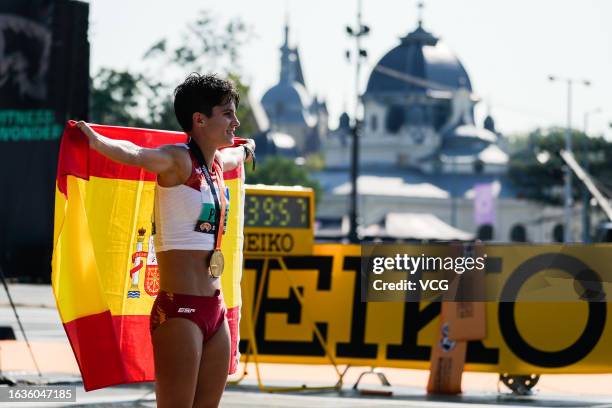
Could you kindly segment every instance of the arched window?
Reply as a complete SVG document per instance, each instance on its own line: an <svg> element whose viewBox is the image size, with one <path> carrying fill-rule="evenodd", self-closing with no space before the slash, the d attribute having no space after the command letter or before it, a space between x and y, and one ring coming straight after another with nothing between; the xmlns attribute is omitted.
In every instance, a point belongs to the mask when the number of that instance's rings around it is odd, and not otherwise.
<svg viewBox="0 0 612 408"><path fill-rule="evenodd" d="M378 127L378 122L377 124L378 118L376 115L371 115L370 119L371 127L370 125L371 131L375 132L376 131Z"/></svg>
<svg viewBox="0 0 612 408"><path fill-rule="evenodd" d="M489 241L493 240L494 233L494 229L492 225L488 224L483 224L478 227L477 236L477 238L483 241Z"/></svg>
<svg viewBox="0 0 612 408"><path fill-rule="evenodd" d="M527 236L527 232L525 226L521 224L515 224L512 228L510 232L510 240L513 242L528 242Z"/></svg>
<svg viewBox="0 0 612 408"><path fill-rule="evenodd" d="M553 228L552 235L553 233L553 238L554 242L558 242L560 243L564 242L564 227L563 225L558 223Z"/></svg>
<svg viewBox="0 0 612 408"><path fill-rule="evenodd" d="M396 105L392 105L389 109L386 116L386 123L385 123L387 131L391 133L397 133L403 125L405 121L405 112L403 106Z"/></svg>

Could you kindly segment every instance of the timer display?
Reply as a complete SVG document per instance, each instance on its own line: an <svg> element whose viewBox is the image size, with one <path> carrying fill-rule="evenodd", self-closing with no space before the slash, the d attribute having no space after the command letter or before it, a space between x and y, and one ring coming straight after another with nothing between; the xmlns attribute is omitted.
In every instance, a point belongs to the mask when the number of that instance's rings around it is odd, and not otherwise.
<svg viewBox="0 0 612 408"><path fill-rule="evenodd" d="M289 196L274 194L258 194L256 195L247 195L245 202L245 227L278 228L310 228L310 201L307 197L293 196Z"/></svg>
<svg viewBox="0 0 612 408"><path fill-rule="evenodd" d="M273 255L305 255L312 254L314 239L314 192L311 188L256 185L247 185L246 189L244 209L244 250L246 254Z"/></svg>

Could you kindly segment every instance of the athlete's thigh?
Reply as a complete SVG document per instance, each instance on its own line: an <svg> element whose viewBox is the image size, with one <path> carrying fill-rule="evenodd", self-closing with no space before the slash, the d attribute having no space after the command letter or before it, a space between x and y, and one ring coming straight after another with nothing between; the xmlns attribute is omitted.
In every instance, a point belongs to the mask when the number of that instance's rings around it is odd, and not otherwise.
<svg viewBox="0 0 612 408"><path fill-rule="evenodd" d="M157 407L161 408L168 407L191 407L193 403L202 351L203 334L197 325L191 321L183 318L170 318L155 329L152 335L156 378L156 393Z"/></svg>
<svg viewBox="0 0 612 408"><path fill-rule="evenodd" d="M200 408L217 407L223 393L227 380L229 367L230 349L230 338L229 327L226 319L223 324L219 329L204 345L198 373L197 387L195 396L194 407Z"/></svg>

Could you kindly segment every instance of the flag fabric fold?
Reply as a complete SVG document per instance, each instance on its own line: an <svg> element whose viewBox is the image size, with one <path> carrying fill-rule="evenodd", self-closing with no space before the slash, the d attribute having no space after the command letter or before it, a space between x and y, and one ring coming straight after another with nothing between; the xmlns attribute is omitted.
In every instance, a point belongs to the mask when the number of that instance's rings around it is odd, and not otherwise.
<svg viewBox="0 0 612 408"><path fill-rule="evenodd" d="M159 287L159 276L151 231L156 175L139 168L115 163L89 148L87 139L75 126L75 122L69 122L63 132L58 163L55 205L54 249L52 263L52 285L60 316L83 378L84 387L87 391L118 384L151 381L155 378L152 348L149 330L149 314ZM227 308L232 344L231 373L237 369L238 330L240 315L240 282L242 267L244 188L244 170L242 166L223 174L230 193L231 207L226 234L222 242L226 265L221 283ZM92 125L95 131L110 138L128 140L140 146L153 148L164 144L185 143L185 133L154 130Z"/></svg>

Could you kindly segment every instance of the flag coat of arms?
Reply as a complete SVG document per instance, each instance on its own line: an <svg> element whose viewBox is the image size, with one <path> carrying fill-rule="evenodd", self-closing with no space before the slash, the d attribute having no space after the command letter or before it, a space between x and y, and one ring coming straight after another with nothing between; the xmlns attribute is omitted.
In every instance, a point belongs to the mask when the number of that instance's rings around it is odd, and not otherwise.
<svg viewBox="0 0 612 408"><path fill-rule="evenodd" d="M118 384L151 381L155 379L151 339L149 332L149 314L159 288L159 276L152 235L153 206L156 175L140 168L116 163L89 148L88 139L70 121L64 130L60 147L55 197L54 246L52 265L52 286L60 316L83 378L84 388L88 391ZM241 297L240 286L242 266L244 189L244 170L241 164L237 169L223 173L232 204L222 245L226 266L221 281L231 336L230 374L237 368ZM154 148L166 144L184 143L187 135L177 132L92 125L94 130L109 138L127 140L144 147Z"/></svg>

